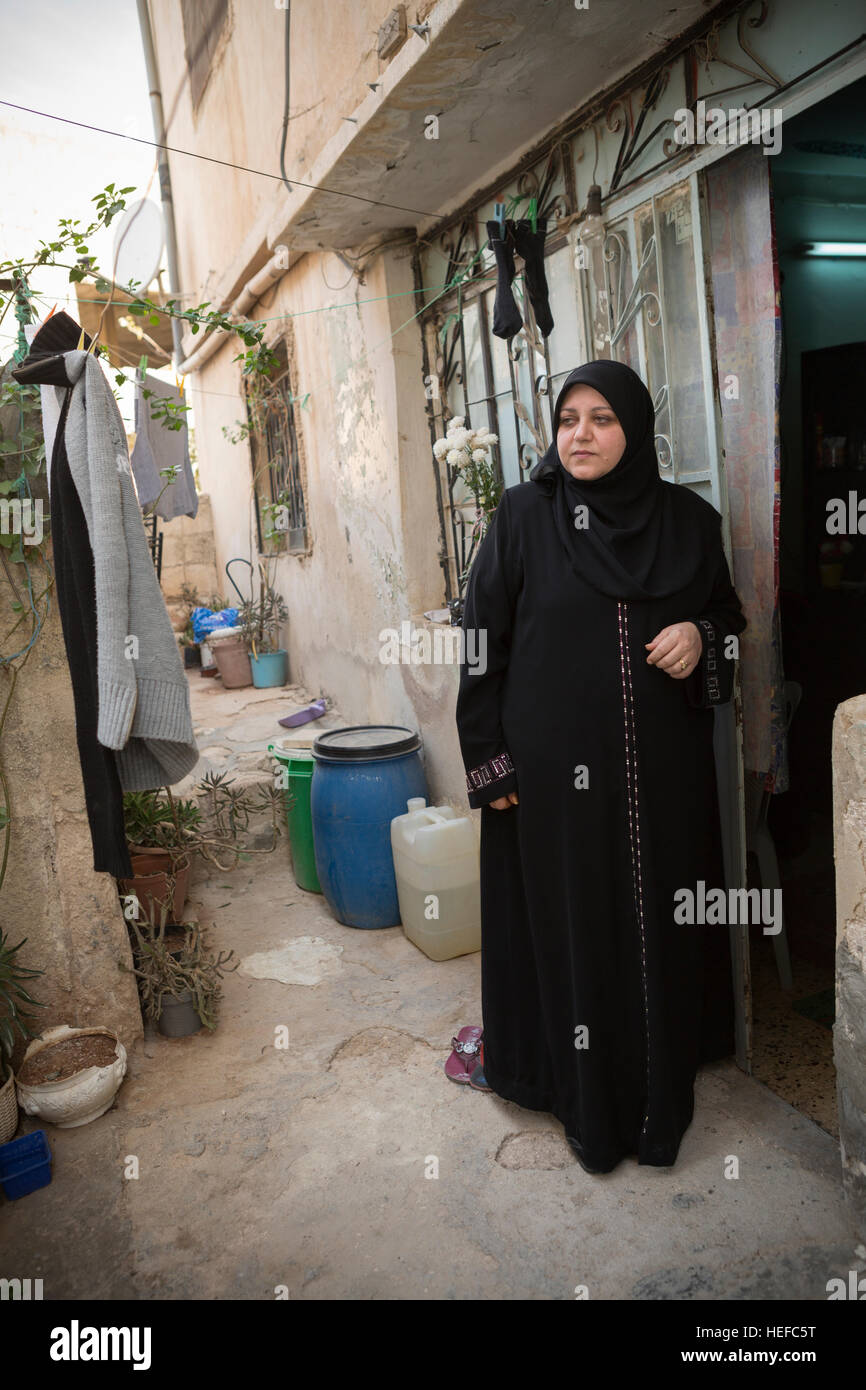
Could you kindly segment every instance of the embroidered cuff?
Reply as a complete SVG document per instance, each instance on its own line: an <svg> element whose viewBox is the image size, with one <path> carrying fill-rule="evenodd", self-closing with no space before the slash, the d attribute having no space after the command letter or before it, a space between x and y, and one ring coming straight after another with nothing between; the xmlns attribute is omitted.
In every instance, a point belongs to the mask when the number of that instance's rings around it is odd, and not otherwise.
<svg viewBox="0 0 866 1390"><path fill-rule="evenodd" d="M696 623L701 633L703 645L702 655L688 683L688 697L691 704L698 708L709 708L726 703L732 696L732 671L723 666L722 637L714 624L706 619L697 619Z"/></svg>
<svg viewBox="0 0 866 1390"><path fill-rule="evenodd" d="M508 752L504 752L466 773L467 793L473 793L479 791L513 774L514 770Z"/></svg>

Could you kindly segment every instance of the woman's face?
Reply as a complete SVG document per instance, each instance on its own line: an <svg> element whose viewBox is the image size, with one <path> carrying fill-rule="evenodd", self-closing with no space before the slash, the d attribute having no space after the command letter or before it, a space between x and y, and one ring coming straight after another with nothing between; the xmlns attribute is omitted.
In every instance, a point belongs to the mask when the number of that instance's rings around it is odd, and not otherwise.
<svg viewBox="0 0 866 1390"><path fill-rule="evenodd" d="M590 385L582 383L574 386L568 393L563 403L557 435L557 448L562 465L576 478L585 481L600 477L612 470L620 460L626 448L626 437L617 417L604 397Z"/></svg>

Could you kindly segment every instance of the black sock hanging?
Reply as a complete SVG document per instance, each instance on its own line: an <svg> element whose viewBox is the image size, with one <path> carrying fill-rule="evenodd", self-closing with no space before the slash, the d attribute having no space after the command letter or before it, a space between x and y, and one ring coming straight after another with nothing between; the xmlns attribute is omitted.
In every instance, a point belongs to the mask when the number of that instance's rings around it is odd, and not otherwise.
<svg viewBox="0 0 866 1390"><path fill-rule="evenodd" d="M537 230L533 232L531 222L525 218L512 223L515 249L524 259L524 272L527 289L539 330L546 339L555 325L549 305L549 292L544 269L544 247L546 236L546 222L542 219L537 220Z"/></svg>
<svg viewBox="0 0 866 1390"><path fill-rule="evenodd" d="M523 328L523 322L511 288L515 273L514 255L508 235L513 224L506 222L506 238L502 239L500 224L494 220L486 223L489 244L495 255L498 273L493 320L493 334L508 340Z"/></svg>

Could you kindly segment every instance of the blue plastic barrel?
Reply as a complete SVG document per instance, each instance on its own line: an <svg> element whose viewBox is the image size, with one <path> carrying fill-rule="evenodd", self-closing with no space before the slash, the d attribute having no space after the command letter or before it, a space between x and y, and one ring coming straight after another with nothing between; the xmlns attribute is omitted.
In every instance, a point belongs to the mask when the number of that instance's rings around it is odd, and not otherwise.
<svg viewBox="0 0 866 1390"><path fill-rule="evenodd" d="M390 836L391 819L405 812L407 799L427 795L427 785L420 754L421 736L402 726L357 726L322 732L311 746L315 764L311 787L311 806L316 872L325 898L337 919L349 926L367 929L399 926L400 916Z"/></svg>

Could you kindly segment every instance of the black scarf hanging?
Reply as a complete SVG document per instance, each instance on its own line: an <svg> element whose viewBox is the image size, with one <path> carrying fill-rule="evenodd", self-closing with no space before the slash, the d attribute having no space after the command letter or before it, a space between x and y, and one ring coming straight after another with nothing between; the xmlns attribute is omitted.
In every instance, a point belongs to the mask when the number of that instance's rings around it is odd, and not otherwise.
<svg viewBox="0 0 866 1390"><path fill-rule="evenodd" d="M557 395L554 414L553 443L528 476L551 494L560 536L580 577L597 591L618 599L646 600L667 597L687 588L706 561L705 508L688 489L667 483L660 477L654 435L655 412L652 399L640 377L625 364L597 359L570 372ZM623 456L610 472L594 480L578 480L560 460L556 440L564 398L574 386L583 382L601 393L616 415L627 439ZM575 507L586 506L586 529L575 528Z"/></svg>

